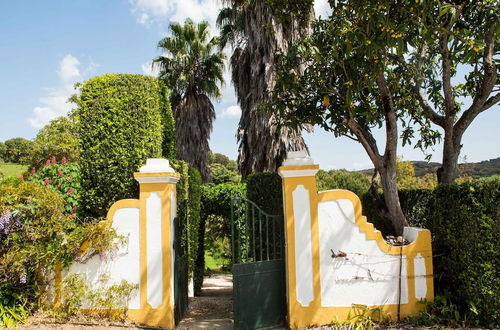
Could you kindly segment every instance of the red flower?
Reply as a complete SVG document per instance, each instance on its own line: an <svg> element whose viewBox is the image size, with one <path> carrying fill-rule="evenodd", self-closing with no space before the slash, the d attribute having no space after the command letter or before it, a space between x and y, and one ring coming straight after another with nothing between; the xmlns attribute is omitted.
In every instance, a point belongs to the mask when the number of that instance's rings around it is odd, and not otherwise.
<svg viewBox="0 0 500 330"><path fill-rule="evenodd" d="M67 192L67 195L71 195L73 193L73 189L74 188L70 187Z"/></svg>
<svg viewBox="0 0 500 330"><path fill-rule="evenodd" d="M72 215L67 216L70 218L68 219L74 219L75 217L76 216L72 214Z"/></svg>
<svg viewBox="0 0 500 330"><path fill-rule="evenodd" d="M54 156L52 156L51 160L51 164L56 164L56 157Z"/></svg>
<svg viewBox="0 0 500 330"><path fill-rule="evenodd" d="M49 185L50 181L50 179L46 177L45 180L45 185Z"/></svg>
<svg viewBox="0 0 500 330"><path fill-rule="evenodd" d="M32 166L31 173L33 175L37 174L36 173L36 169L33 167Z"/></svg>
<svg viewBox="0 0 500 330"><path fill-rule="evenodd" d="M67 161L66 157L63 157L61 163L62 165L66 165Z"/></svg>
<svg viewBox="0 0 500 330"><path fill-rule="evenodd" d="M50 166L51 165L51 161L50 160L46 160L45 166Z"/></svg>
<svg viewBox="0 0 500 330"><path fill-rule="evenodd" d="M59 167L57 171L58 173L58 175L62 177L63 175L64 177L64 175L61 169Z"/></svg>

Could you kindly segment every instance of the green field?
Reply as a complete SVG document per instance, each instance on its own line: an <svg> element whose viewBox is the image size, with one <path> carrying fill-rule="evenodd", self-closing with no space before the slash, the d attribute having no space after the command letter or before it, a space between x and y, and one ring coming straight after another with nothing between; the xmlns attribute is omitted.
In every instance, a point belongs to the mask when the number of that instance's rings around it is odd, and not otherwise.
<svg viewBox="0 0 500 330"><path fill-rule="evenodd" d="M9 176L13 176L17 177L21 175L27 170L28 166L26 165L17 164L9 163L0 163L0 177L4 176L5 177Z"/></svg>

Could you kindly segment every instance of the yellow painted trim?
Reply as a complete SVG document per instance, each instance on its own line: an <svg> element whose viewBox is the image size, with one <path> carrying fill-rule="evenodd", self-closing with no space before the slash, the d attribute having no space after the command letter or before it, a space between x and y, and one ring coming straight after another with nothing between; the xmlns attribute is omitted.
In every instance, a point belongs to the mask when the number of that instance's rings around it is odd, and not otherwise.
<svg viewBox="0 0 500 330"><path fill-rule="evenodd" d="M143 177L154 177L163 176L176 177L180 177L180 174L173 172L165 172L149 173L145 173L137 172L135 173L134 174L134 178Z"/></svg>
<svg viewBox="0 0 500 330"><path fill-rule="evenodd" d="M362 205L358 196L348 190L336 190L317 193L315 176L289 177L283 178L283 187L285 214L286 244L287 304L290 328L300 328L346 320L353 309L352 307L321 307L321 301L320 264L319 249L318 206L320 202L344 199L350 200L354 208L355 223L365 235L367 240L375 240L380 249L387 254L400 256L400 252L405 257L407 271L408 303L400 305L401 318L417 314L423 307L415 296L415 285L414 258L419 253L425 258L427 291L426 300L433 300L434 295L433 288L433 280L431 239L429 230L419 232L416 240L410 244L403 247L392 246L386 243L381 234L362 214ZM296 292L295 236L294 227L293 198L292 193L299 185L303 185L309 193L311 218L311 240L313 251L312 265L313 269L313 284L314 300L306 308L297 301ZM398 304L378 306L369 306L373 308L380 308L383 312L383 318L394 320L397 316ZM293 170L310 169L310 166L293 167Z"/></svg>
<svg viewBox="0 0 500 330"><path fill-rule="evenodd" d="M301 170L308 170L319 169L319 165L305 165L303 166L283 166L279 167L278 172L286 171Z"/></svg>

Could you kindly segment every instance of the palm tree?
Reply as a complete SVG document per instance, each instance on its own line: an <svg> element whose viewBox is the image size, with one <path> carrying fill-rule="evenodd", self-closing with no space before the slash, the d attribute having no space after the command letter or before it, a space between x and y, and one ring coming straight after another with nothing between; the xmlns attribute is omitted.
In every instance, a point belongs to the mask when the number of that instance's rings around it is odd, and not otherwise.
<svg viewBox="0 0 500 330"><path fill-rule="evenodd" d="M273 171L283 162L287 151L307 149L300 131L276 126L274 120L274 115L262 110L270 100L270 94L275 84L275 74L274 67L278 54L287 52L289 46L296 42L310 32L311 21L314 16L312 10L304 16L306 20L305 24L297 18L278 19L266 0L224 0L226 7L220 11L217 20L217 24L221 31L220 40L220 45L223 49L228 43L233 47L233 53L229 62L232 69L232 80L242 112L237 133L239 145L238 164L243 178L254 172Z"/></svg>
<svg viewBox="0 0 500 330"><path fill-rule="evenodd" d="M205 182L209 179L208 161L209 157L209 139L215 114L214 107L210 99L214 98L219 99L221 95L220 87L224 82L223 76L225 55L218 48L218 38L209 39L209 26L207 21L196 24L188 18L183 25L176 23L170 24L172 35L164 38L158 42L158 47L163 50L164 54L153 59L153 66L159 68L159 79L163 80L171 90L171 103L175 119L176 135L175 139L177 155L178 158L184 160L200 171Z"/></svg>

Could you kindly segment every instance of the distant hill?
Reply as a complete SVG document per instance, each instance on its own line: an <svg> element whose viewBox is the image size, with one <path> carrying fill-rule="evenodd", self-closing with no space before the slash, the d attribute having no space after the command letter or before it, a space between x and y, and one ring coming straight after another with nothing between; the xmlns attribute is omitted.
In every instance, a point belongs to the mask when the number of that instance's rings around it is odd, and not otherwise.
<svg viewBox="0 0 500 330"><path fill-rule="evenodd" d="M468 174L474 177L488 177L494 175L500 175L500 157L498 158L492 159L474 163L474 162L467 163L463 164L459 164L459 171L464 171ZM415 175L418 177L422 176L428 173L436 173L437 168L442 164L436 162L416 161L411 161L414 166L415 171ZM364 174L372 176L373 172L373 168L359 171Z"/></svg>

